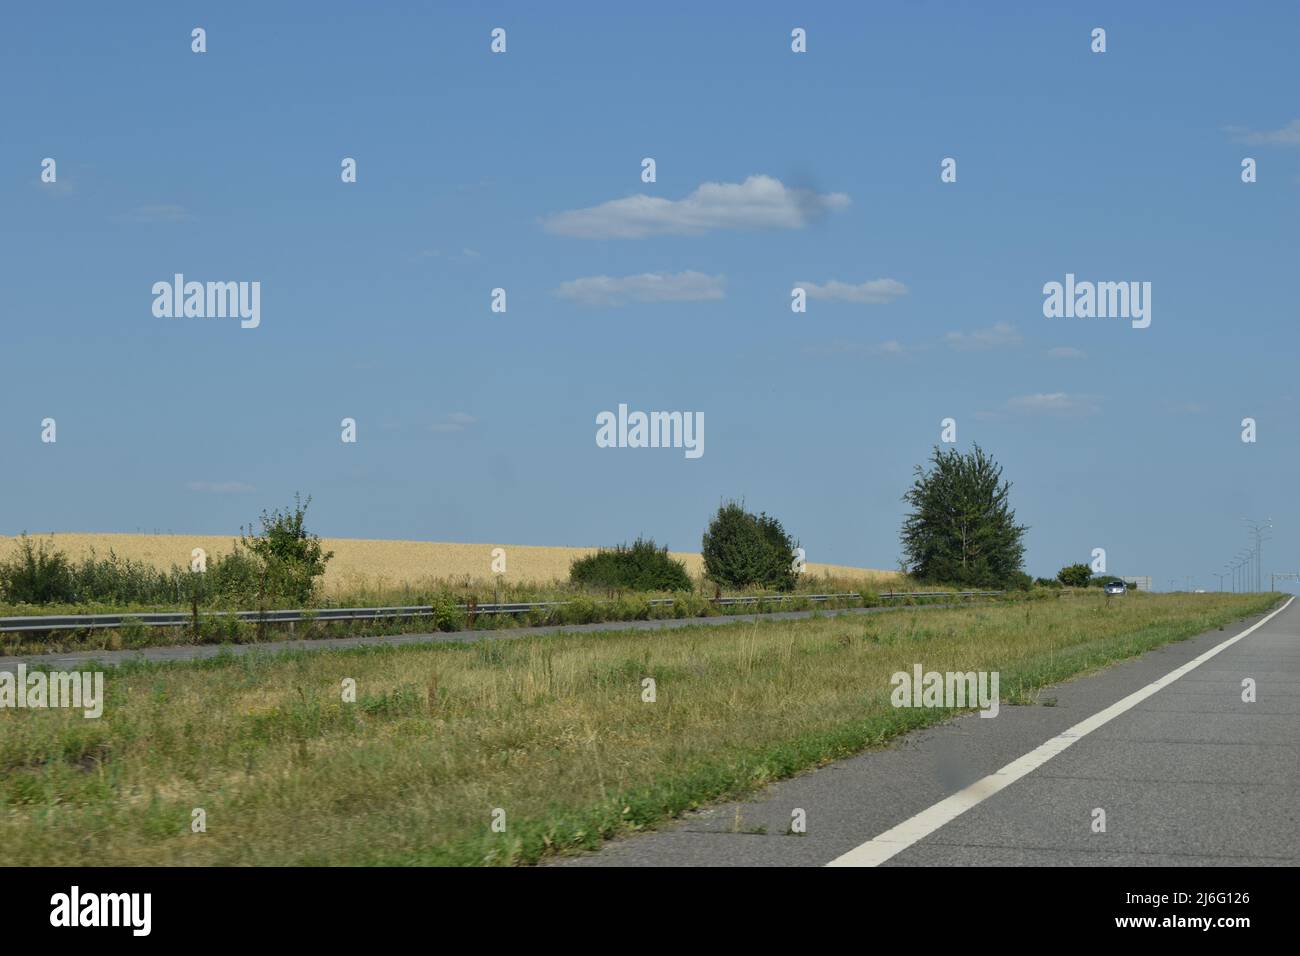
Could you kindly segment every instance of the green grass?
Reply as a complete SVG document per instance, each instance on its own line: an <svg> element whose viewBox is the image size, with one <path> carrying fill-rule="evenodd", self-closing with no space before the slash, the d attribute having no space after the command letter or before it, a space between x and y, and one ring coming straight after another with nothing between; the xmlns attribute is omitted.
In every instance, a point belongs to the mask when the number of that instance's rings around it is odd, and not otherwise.
<svg viewBox="0 0 1300 956"><path fill-rule="evenodd" d="M1033 702L1039 687L1267 609L1278 595L1131 595L1110 601L1094 593L1056 599L937 610L670 630L528 637L471 644L240 656L183 664L130 664L107 672L104 717L94 721L68 711L0 710L0 839L9 865L256 864L516 864L652 826L705 802L738 796L774 780L884 743L899 733L946 718L948 712L891 708L889 676L897 670L999 670L1003 702ZM206 810L208 832L190 833L191 810ZM341 702L343 679L356 680L356 704ZM657 702L640 699L645 676L656 680ZM506 810L506 833L491 831L493 809Z"/></svg>
<svg viewBox="0 0 1300 956"><path fill-rule="evenodd" d="M434 599L435 614L420 617L335 622L310 620L291 625L268 624L260 631L255 623L201 614L198 634L189 624L175 627L150 627L137 622L120 627L80 631L12 632L0 636L0 655L11 656L204 644L243 644L286 640L467 630L490 630L532 626L602 623L655 619L707 617L823 608L872 607L887 603L926 604L943 603L947 598L884 599L870 590L824 592L861 595L814 604L807 597L808 592L787 594L784 601L761 601L739 605L717 605L703 592L613 593L602 596L579 590L564 591L541 598L563 604L514 614L476 615L473 621L457 607L457 598L447 593ZM100 607L92 612L75 606L57 611L62 614L93 613L136 614L144 610ZM48 606L28 607L20 613L27 615L56 613ZM1032 595L1011 591L1003 600L1026 600ZM1033 592L1032 599L1052 598L1056 592ZM673 604L652 606L649 600L667 597ZM187 612L185 608L151 609ZM0 606L0 617L8 612Z"/></svg>

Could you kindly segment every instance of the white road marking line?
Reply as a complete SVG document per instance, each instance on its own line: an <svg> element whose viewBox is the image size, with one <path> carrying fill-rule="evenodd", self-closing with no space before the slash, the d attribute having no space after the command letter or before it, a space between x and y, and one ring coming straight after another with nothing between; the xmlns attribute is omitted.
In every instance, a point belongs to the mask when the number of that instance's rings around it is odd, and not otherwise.
<svg viewBox="0 0 1300 956"><path fill-rule="evenodd" d="M1291 597L1285 604L1245 630L1126 697L1075 725L997 771L957 792L861 845L829 862L826 866L877 866L906 849L996 793L1038 768L1088 734L1124 713L1247 636L1287 608L1295 598Z"/></svg>

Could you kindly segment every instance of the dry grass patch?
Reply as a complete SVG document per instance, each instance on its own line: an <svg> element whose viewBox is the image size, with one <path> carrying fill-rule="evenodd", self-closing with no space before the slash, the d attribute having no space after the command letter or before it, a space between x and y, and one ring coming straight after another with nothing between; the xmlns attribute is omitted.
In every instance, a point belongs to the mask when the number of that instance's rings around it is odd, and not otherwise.
<svg viewBox="0 0 1300 956"><path fill-rule="evenodd" d="M645 632L617 632L484 641L475 644L251 656L180 665L131 665L107 674L104 716L95 722L61 711L0 711L0 837L9 864L494 864L532 861L549 852L587 845L872 746L946 713L891 708L889 677L920 662L926 670L999 670L1004 703L1031 699L1037 687L1265 609L1275 598L1267 595L1133 595L1117 601L1086 593L1065 600ZM190 833L191 810L207 810L208 833ZM493 808L506 810L506 834L489 830ZM356 679L357 703L340 700L343 679ZM657 702L641 702L644 677L657 681Z"/></svg>

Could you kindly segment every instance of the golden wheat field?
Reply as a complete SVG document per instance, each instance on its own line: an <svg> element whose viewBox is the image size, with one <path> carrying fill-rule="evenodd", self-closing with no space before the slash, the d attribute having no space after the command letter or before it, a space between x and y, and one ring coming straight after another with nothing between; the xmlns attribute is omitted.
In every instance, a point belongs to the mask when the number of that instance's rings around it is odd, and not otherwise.
<svg viewBox="0 0 1300 956"><path fill-rule="evenodd" d="M572 560L598 550L593 548L334 538L322 539L324 548L335 553L328 565L324 583L330 591L366 586L399 585L434 579L492 579L493 548L504 548L507 580L542 584L567 580ZM104 556L111 550L123 558L144 562L165 569L174 564L188 565L193 548L203 548L209 556L230 552L234 537L206 535L166 535L95 533L58 533L32 537L53 538L56 547L75 559L92 551ZM861 580L865 584L890 581L899 575L893 572L807 562L807 572L819 576L824 574ZM703 573L702 559L698 553L672 552L694 577ZM0 536L0 559L9 557L18 538Z"/></svg>

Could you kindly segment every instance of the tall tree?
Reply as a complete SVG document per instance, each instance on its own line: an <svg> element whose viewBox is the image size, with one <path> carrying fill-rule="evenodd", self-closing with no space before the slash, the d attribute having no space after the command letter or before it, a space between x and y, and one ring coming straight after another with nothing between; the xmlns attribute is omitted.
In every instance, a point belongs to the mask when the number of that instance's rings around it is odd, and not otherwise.
<svg viewBox="0 0 1300 956"><path fill-rule="evenodd" d="M935 447L928 471L918 464L913 487L902 498L912 509L902 525L901 540L910 572L922 580L970 586L1000 586L1022 568L1024 551L1022 539L1027 526L1018 525L1008 502L1011 484L1002 479L1002 468L976 444L971 452L963 454L953 447L945 451Z"/></svg>

